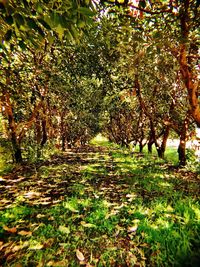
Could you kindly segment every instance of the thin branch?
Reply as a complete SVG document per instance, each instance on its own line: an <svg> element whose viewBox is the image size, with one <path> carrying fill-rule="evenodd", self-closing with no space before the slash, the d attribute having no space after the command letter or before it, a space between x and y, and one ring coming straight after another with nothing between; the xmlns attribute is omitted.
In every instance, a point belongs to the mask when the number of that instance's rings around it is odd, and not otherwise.
<svg viewBox="0 0 200 267"><path fill-rule="evenodd" d="M153 11L142 8L143 7L136 6L132 4L128 4L128 6L137 10L150 14L157 14L168 13L172 13L171 7L170 9L169 9L157 11Z"/></svg>

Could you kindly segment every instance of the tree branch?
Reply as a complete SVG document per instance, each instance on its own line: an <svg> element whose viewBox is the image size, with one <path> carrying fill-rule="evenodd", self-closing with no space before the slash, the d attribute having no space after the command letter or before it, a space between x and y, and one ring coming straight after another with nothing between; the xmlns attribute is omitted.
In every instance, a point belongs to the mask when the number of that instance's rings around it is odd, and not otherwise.
<svg viewBox="0 0 200 267"><path fill-rule="evenodd" d="M136 6L132 4L128 4L128 6L137 10L141 11L145 13L152 14L157 14L168 13L172 13L172 10L170 9L163 10L157 11L152 11L147 9L141 8L143 7Z"/></svg>

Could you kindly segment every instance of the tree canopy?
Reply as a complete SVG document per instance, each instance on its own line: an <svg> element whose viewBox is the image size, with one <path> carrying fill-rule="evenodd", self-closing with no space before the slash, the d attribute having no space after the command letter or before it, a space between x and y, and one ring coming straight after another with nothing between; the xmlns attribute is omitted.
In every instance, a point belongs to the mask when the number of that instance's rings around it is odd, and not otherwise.
<svg viewBox="0 0 200 267"><path fill-rule="evenodd" d="M98 132L105 131L110 139L127 147L130 143L139 144L141 149L147 143L150 152L154 143L159 156L164 157L166 142L171 131L180 137L179 155L181 163L185 164L185 146L188 136L194 132L194 122L199 126L200 122L199 87L199 55L198 22L199 10L199 2L190 0L178 1L42 1L9 1L3 0L0 5L1 11L1 45L1 65L0 69L1 77L1 106L8 138L11 140L16 161L22 161L21 147L26 146L28 140L32 140L32 145L36 154L40 156L40 151L47 142L52 142L64 150L67 146L72 146L85 143Z"/></svg>

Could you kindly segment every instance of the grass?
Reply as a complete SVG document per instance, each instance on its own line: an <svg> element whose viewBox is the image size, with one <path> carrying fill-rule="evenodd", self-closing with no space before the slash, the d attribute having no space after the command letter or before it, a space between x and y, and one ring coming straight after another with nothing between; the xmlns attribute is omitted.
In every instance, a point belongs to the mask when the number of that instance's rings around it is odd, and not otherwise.
<svg viewBox="0 0 200 267"><path fill-rule="evenodd" d="M1 206L0 215L0 244L2 252L0 259L2 266L121 266L199 266L200 260L200 216L198 175L187 170L179 170L169 163L177 164L173 157L173 150L169 151L166 160L161 160L156 157L146 154L142 156L137 153L130 154L128 150L116 147L99 137L92 142L94 148L104 145L104 150L97 149L93 152L77 157L77 153L61 156L47 165L34 166L37 174L31 168L16 175L25 178L16 185L9 184L11 188L2 196L5 204ZM7 202L10 195L14 196L12 202Z"/></svg>

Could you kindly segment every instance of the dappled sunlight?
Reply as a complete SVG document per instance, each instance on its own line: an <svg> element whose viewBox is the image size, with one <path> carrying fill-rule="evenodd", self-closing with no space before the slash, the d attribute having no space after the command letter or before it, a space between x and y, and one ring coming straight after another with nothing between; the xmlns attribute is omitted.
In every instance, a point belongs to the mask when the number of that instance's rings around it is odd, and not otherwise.
<svg viewBox="0 0 200 267"><path fill-rule="evenodd" d="M1 198L0 203L1 226L0 235L3 239L3 245L0 243L5 259L10 252L10 261L17 257L23 258L24 251L37 260L42 255L47 258L47 262L54 262L52 254L62 251L63 261L67 259L73 260L74 251L81 251L88 260L91 256L103 263L106 257L121 257L131 261L131 259L145 263L148 259L150 265L160 265L163 261L163 257L166 257L165 261L171 264L168 255L173 255L172 259L176 258L177 263L184 261L186 255L190 256L195 262L198 257L195 251L191 252L191 244L198 245L196 238L200 233L200 209L196 200L199 189L195 175L191 176L189 182L186 178L188 174L182 171L177 173L170 169L169 165L163 164L156 160L150 161L149 156L145 158L137 157L137 152L132 156L120 150L100 149L94 146L87 149L94 151L88 155L82 148L79 152L72 150L48 161L36 164L29 168L20 169L4 177L0 181ZM90 251L86 248L90 246Z"/></svg>

